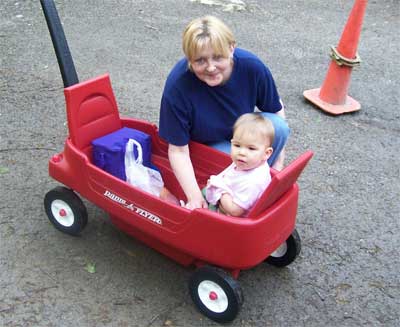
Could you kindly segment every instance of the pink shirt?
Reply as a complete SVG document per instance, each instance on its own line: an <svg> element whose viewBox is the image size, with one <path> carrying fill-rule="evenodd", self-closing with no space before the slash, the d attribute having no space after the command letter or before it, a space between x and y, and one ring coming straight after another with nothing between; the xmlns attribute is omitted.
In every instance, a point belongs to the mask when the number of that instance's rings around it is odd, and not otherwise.
<svg viewBox="0 0 400 327"><path fill-rule="evenodd" d="M247 211L252 207L267 187L271 180L270 169L266 161L265 164L253 169L244 171L242 170L237 170L234 162L218 175L212 175L206 188L206 200L215 206L224 193L229 193L233 198L233 202Z"/></svg>

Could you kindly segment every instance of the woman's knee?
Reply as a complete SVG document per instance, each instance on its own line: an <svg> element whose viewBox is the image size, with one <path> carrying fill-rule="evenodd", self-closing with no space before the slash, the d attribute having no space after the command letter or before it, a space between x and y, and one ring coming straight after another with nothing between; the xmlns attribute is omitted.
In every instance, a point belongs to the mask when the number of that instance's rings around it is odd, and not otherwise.
<svg viewBox="0 0 400 327"><path fill-rule="evenodd" d="M215 149L225 153L229 154L231 149L231 143L228 141L219 141L221 142L216 142L210 143L207 145Z"/></svg>
<svg viewBox="0 0 400 327"><path fill-rule="evenodd" d="M270 113L263 113L265 112L261 113L263 116L271 121L274 127L275 131L275 138L278 142L276 143L282 144L286 143L286 141L290 134L290 129L286 121L281 117L276 114Z"/></svg>

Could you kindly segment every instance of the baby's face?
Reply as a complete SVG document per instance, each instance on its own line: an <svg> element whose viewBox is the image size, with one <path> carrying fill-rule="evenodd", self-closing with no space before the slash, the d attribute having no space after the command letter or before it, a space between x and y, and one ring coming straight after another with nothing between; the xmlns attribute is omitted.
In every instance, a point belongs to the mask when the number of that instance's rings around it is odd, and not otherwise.
<svg viewBox="0 0 400 327"><path fill-rule="evenodd" d="M263 164L269 158L272 153L272 149L269 145L265 143L265 138L261 137L258 133L234 133L233 137L231 141L231 157L236 166L238 170L248 170L253 169Z"/></svg>

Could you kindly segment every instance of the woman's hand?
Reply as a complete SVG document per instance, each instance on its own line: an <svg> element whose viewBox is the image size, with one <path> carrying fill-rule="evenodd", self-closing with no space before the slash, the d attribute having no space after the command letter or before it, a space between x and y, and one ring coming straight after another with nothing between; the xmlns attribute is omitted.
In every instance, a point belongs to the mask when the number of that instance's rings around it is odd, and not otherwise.
<svg viewBox="0 0 400 327"><path fill-rule="evenodd" d="M185 208L192 210L198 208L208 208L208 204L207 203L201 194L201 198L199 198L193 199L189 201L185 204Z"/></svg>
<svg viewBox="0 0 400 327"><path fill-rule="evenodd" d="M283 148L280 153L278 157L276 158L275 162L272 167L273 168L279 171L280 171L284 168L285 152L285 148ZM283 119L286 120L284 106L282 100L280 100L282 107L282 109L276 113L279 116Z"/></svg>
<svg viewBox="0 0 400 327"><path fill-rule="evenodd" d="M275 162L272 167L273 168L276 170L281 171L284 167L285 152L285 148L283 148L280 153L278 157L276 158Z"/></svg>

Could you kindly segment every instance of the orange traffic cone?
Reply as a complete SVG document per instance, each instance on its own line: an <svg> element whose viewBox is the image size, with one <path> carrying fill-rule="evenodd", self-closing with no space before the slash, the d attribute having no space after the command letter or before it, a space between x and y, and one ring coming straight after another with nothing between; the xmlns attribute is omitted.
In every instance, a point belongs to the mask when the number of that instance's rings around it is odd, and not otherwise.
<svg viewBox="0 0 400 327"><path fill-rule="evenodd" d="M367 3L367 0L356 0L346 25L343 32L337 48L331 47L332 51L331 55L332 61L330 64L329 69L324 82L321 88L308 90L303 93L304 97L321 109L335 115L359 110L362 106L355 100L347 95L352 67L359 65L361 61L357 53L357 47L361 30L361 27Z"/></svg>

